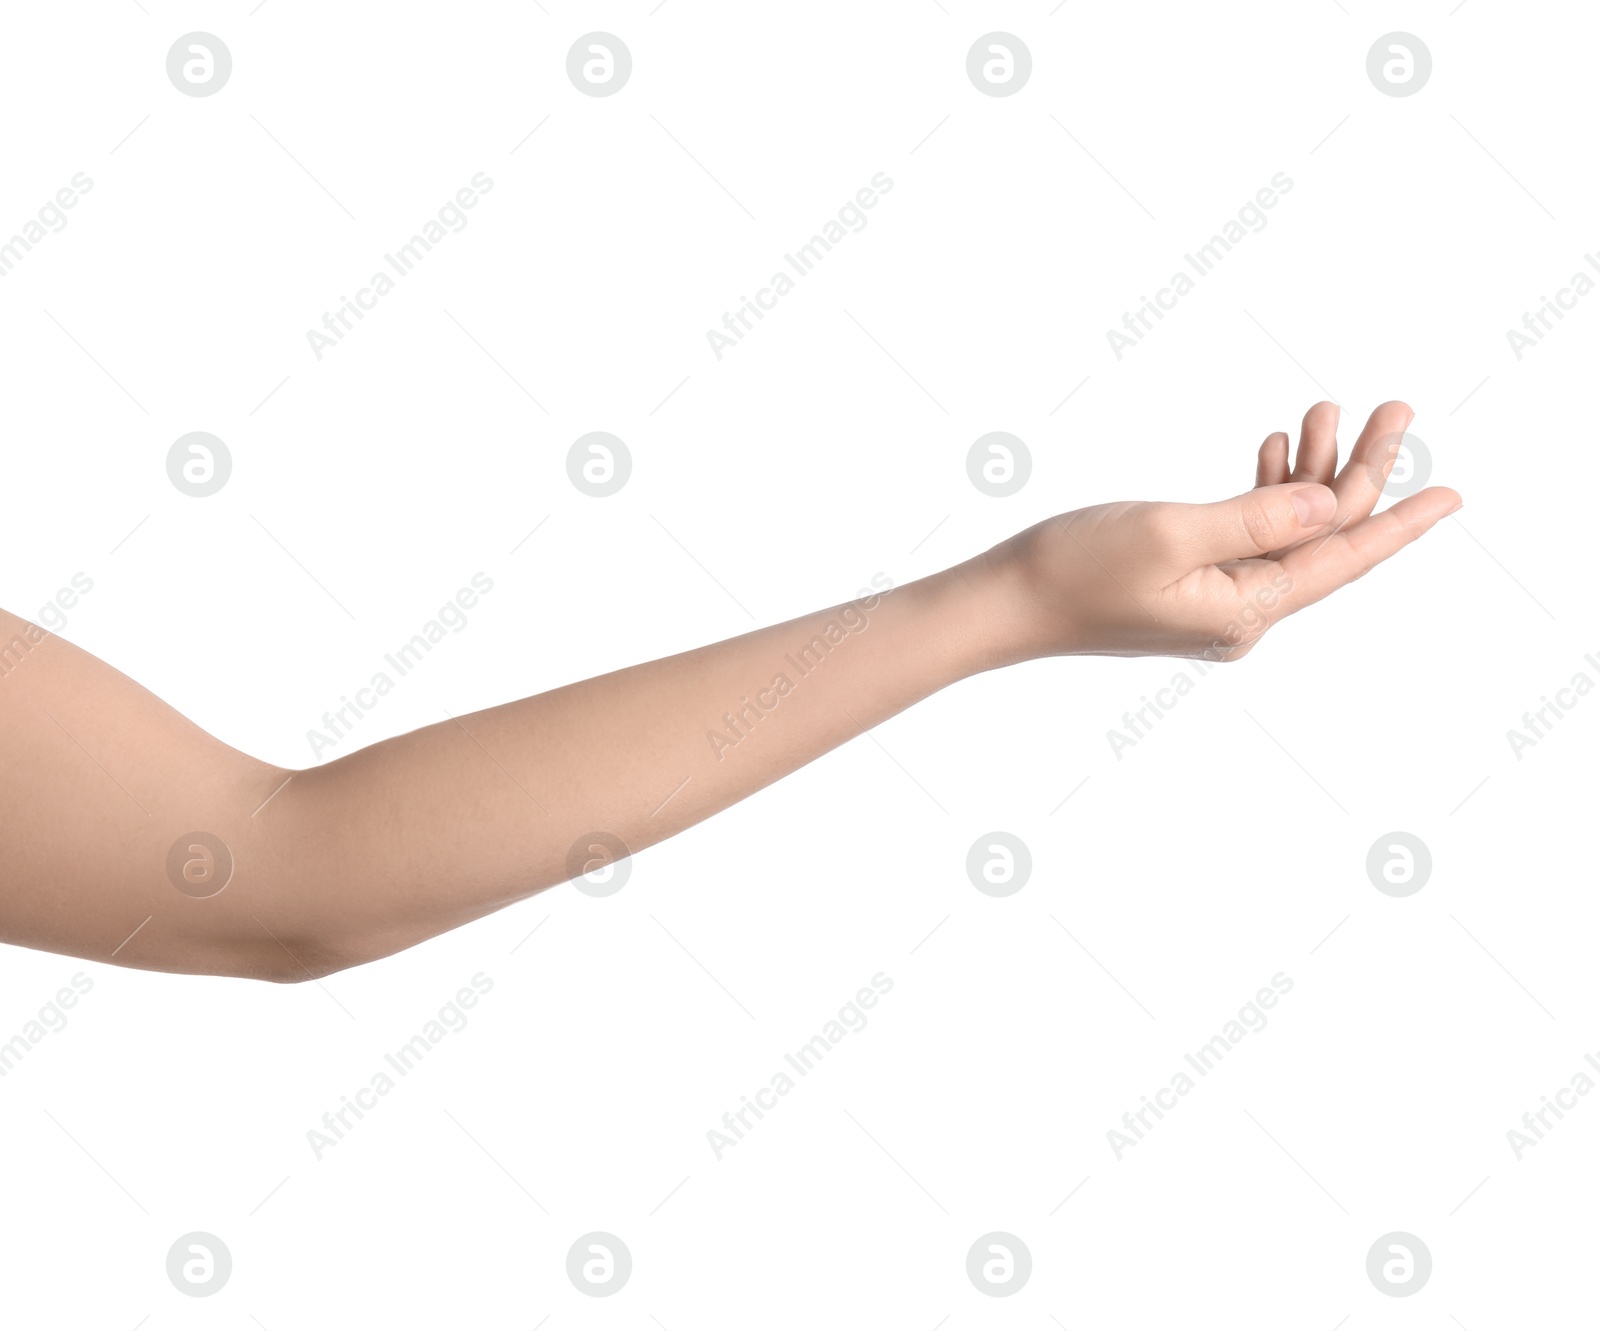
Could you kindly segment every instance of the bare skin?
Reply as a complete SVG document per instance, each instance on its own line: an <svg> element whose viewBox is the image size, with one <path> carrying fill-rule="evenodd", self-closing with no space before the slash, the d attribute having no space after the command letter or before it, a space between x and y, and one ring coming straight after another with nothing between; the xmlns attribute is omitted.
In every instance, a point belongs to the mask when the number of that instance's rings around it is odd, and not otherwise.
<svg viewBox="0 0 1600 1331"><path fill-rule="evenodd" d="M707 818L944 687L980 672L1052 654L1159 655L1238 659L1270 625L1368 572L1461 505L1455 491L1433 487L1371 516L1411 409L1400 402L1378 407L1337 475L1337 407L1321 402L1306 415L1292 473L1288 435L1272 434L1259 449L1256 489L1217 504L1117 503L1075 511L1030 528L971 560L922 580L690 652L614 672L397 737L302 772L268 765L224 745L109 665L3 610L0 617L0 792L1 942L154 970L301 981L385 956L564 881L624 848L633 853ZM198 830L221 840L232 869L191 838Z"/></svg>

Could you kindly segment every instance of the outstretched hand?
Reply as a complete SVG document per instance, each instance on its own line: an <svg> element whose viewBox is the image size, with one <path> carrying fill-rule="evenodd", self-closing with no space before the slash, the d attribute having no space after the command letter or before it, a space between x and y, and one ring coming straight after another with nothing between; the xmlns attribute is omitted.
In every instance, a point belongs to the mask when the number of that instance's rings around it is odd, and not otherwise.
<svg viewBox="0 0 1600 1331"><path fill-rule="evenodd" d="M1321 401L1306 413L1292 472L1287 433L1272 433L1259 449L1255 488L1233 499L1207 504L1128 502L1096 506L1058 516L1012 537L985 556L991 566L1007 570L1020 588L1027 654L1167 655L1232 660L1245 655L1271 625L1362 576L1461 506L1455 490L1434 486L1372 514L1414 413L1404 402L1387 402L1372 412L1343 469L1336 472L1338 406Z"/></svg>

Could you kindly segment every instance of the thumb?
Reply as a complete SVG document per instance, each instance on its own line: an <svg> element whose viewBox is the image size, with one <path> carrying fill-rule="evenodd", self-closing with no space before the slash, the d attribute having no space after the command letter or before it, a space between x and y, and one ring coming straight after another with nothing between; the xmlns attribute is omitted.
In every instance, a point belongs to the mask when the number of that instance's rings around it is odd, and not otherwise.
<svg viewBox="0 0 1600 1331"><path fill-rule="evenodd" d="M1186 514L1193 553L1202 564L1257 557L1296 543L1324 528L1334 516L1338 502L1331 488L1320 484L1289 483L1260 487L1227 501L1190 506Z"/></svg>

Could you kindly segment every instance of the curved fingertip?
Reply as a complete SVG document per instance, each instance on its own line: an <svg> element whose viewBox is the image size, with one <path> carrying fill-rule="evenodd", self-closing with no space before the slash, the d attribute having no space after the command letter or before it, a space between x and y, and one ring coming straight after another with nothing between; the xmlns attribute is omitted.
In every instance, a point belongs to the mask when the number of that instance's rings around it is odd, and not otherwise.
<svg viewBox="0 0 1600 1331"><path fill-rule="evenodd" d="M1414 496L1419 500L1426 499L1435 504L1441 501L1448 500L1451 505L1460 506L1463 501L1461 495L1451 487L1443 486L1429 486Z"/></svg>
<svg viewBox="0 0 1600 1331"><path fill-rule="evenodd" d="M1386 511L1395 515L1404 523L1418 533L1432 527L1461 508L1463 500L1456 491L1448 487L1430 487L1414 495L1403 499Z"/></svg>
<svg viewBox="0 0 1600 1331"><path fill-rule="evenodd" d="M1333 401L1322 401L1312 405L1303 419L1301 435L1291 479L1328 484L1334 479L1337 460L1337 429L1341 410Z"/></svg>
<svg viewBox="0 0 1600 1331"><path fill-rule="evenodd" d="M1330 400L1323 400L1313 404L1305 414L1302 424L1302 440L1309 436L1332 436L1336 431L1343 411L1338 404Z"/></svg>
<svg viewBox="0 0 1600 1331"><path fill-rule="evenodd" d="M1262 486L1282 483L1288 480L1289 437L1286 432L1278 431L1268 436L1259 449L1256 476L1256 486Z"/></svg>
<svg viewBox="0 0 1600 1331"><path fill-rule="evenodd" d="M1376 433L1386 433L1390 431L1405 432L1415 418L1416 413L1413 407L1404 400L1394 399L1382 403L1370 413L1368 428Z"/></svg>

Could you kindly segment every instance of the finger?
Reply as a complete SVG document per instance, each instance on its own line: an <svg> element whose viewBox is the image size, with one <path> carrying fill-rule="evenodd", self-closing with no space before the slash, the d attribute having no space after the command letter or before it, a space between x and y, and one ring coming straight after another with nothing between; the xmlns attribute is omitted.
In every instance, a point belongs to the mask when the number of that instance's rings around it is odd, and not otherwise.
<svg viewBox="0 0 1600 1331"><path fill-rule="evenodd" d="M1289 436L1281 431L1269 435L1259 449L1255 485L1259 487L1286 483L1289 479Z"/></svg>
<svg viewBox="0 0 1600 1331"><path fill-rule="evenodd" d="M1398 453L1400 442L1415 414L1406 402L1390 400L1373 411L1354 446L1348 461L1332 485L1339 502L1334 525L1354 523L1366 518L1372 511L1383 489Z"/></svg>
<svg viewBox="0 0 1600 1331"><path fill-rule="evenodd" d="M1327 400L1316 404L1308 411L1303 421L1300 441L1294 470L1288 479L1329 485L1333 482L1337 461L1336 432L1340 411L1337 405Z"/></svg>
<svg viewBox="0 0 1600 1331"><path fill-rule="evenodd" d="M1324 486L1289 483L1261 487L1229 500L1203 505L1160 505L1160 521L1177 524L1180 559L1189 569L1234 559L1258 558L1277 548L1295 543L1327 526L1337 505L1332 491Z"/></svg>
<svg viewBox="0 0 1600 1331"><path fill-rule="evenodd" d="M1419 537L1461 506L1460 496L1451 488L1433 487L1398 502L1385 511L1340 529L1332 529L1325 539L1308 541L1279 561L1279 570L1288 576L1290 587L1282 592L1283 614L1293 613L1357 579Z"/></svg>

